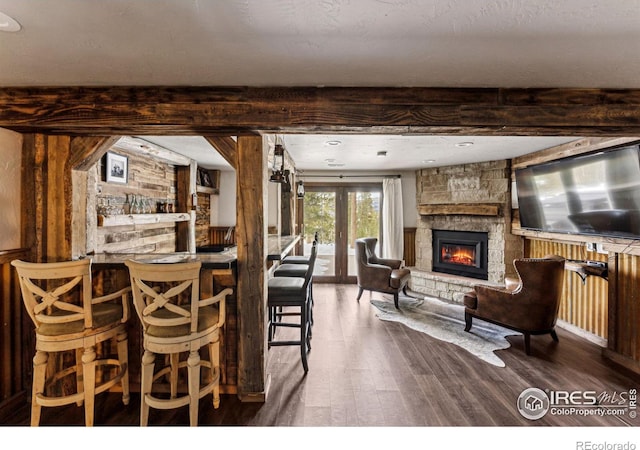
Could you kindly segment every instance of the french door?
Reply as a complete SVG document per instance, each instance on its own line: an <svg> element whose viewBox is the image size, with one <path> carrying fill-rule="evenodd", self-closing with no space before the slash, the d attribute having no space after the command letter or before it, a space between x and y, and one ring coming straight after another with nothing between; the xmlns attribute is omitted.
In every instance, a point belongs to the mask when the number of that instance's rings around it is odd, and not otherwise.
<svg viewBox="0 0 640 450"><path fill-rule="evenodd" d="M300 209L303 228L307 243L305 247L310 246L314 233L318 232L319 241L317 258L314 273L314 282L356 283L355 248L355 239L363 237L377 237L380 245L381 235L382 186L378 183L366 184L344 184L338 185L306 184L304 198ZM305 248L305 255L309 250Z"/></svg>

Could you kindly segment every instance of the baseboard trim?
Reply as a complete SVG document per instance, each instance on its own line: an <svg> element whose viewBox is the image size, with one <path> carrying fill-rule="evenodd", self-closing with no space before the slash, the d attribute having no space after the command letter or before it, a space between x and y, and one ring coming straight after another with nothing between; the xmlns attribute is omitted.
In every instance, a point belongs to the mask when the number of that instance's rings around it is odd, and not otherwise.
<svg viewBox="0 0 640 450"><path fill-rule="evenodd" d="M607 340L603 338L585 330L567 322L562 320L558 319L556 323L556 326L570 332L595 344L606 349L607 345Z"/></svg>

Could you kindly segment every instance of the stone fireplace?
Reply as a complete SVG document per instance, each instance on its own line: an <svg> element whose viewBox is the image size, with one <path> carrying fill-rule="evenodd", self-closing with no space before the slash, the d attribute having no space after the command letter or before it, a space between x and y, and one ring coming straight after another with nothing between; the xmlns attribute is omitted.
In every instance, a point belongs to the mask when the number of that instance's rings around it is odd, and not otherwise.
<svg viewBox="0 0 640 450"><path fill-rule="evenodd" d="M416 266L412 270L411 289L417 292L460 302L463 294L478 283L501 284L506 276L514 276L513 259L523 256L522 238L510 234L511 220L511 181L508 161L495 161L419 170L417 174L417 199L419 216L416 233ZM477 248L480 258L486 250L486 262L473 260L472 266L487 265L473 274L458 270L460 264L447 274L442 271L442 250L438 248L442 239L439 235L444 232L446 244L459 232L474 236L478 233L486 236L486 243L468 243L466 238L462 238L462 244ZM452 261L450 257L444 264L451 266ZM448 258L446 249L444 259Z"/></svg>

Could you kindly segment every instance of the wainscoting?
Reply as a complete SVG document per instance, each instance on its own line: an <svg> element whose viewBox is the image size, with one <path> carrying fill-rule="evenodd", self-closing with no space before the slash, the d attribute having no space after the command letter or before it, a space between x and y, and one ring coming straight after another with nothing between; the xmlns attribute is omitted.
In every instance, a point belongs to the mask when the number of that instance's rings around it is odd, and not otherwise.
<svg viewBox="0 0 640 450"><path fill-rule="evenodd" d="M604 339L608 337L608 326L607 322L608 310L608 285L607 281L598 277L588 277L584 284L579 276L570 271L565 271L564 281L563 296L558 318L565 322ZM549 254L556 254L569 259L607 261L607 256L593 252L587 252L584 245L578 245L540 240L526 239L525 252L526 257L542 257Z"/></svg>
<svg viewBox="0 0 640 450"><path fill-rule="evenodd" d="M0 353L0 384L0 423L4 422L6 415L10 415L17 407L21 407L27 403L27 389L26 380L31 380L31 357L35 343L31 337L33 333L28 331L27 327L32 326L29 318L23 309L22 299L16 272L9 262L15 259L30 260L31 252L27 249L15 249L11 250L0 251L0 323L2 323L2 329Z"/></svg>

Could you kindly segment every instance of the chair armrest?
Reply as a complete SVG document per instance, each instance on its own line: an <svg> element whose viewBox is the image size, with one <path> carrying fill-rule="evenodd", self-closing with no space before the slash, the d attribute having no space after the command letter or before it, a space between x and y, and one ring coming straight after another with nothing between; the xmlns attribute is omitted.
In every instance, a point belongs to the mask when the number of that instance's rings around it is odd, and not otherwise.
<svg viewBox="0 0 640 450"><path fill-rule="evenodd" d="M226 296L232 294L233 292L232 288L227 288L215 295L215 296L200 300L199 305L200 307L212 305L217 303L219 306L219 318L217 326L220 328L224 325L226 317Z"/></svg>
<svg viewBox="0 0 640 450"><path fill-rule="evenodd" d="M497 320L506 320L513 309L521 306L520 302L513 301L517 298L514 292L506 288L483 285L476 285L474 288L477 298L476 312L485 317L491 317Z"/></svg>
<svg viewBox="0 0 640 450"><path fill-rule="evenodd" d="M130 311L128 299L128 295L132 290L130 286L129 286L112 293L97 297L93 297L91 301L93 305L94 304L98 304L110 301L119 298L122 300L123 316L121 322L125 322L129 319L130 315Z"/></svg>
<svg viewBox="0 0 640 450"><path fill-rule="evenodd" d="M381 289L387 289L389 286L392 270L389 266L378 264L365 264L360 268L361 272L361 276L359 281L365 289L371 288L372 290Z"/></svg>
<svg viewBox="0 0 640 450"><path fill-rule="evenodd" d="M370 263L375 264L384 265L389 267L393 269L399 269L402 263L402 261L401 260L391 259L380 258L376 257L377 258L372 258L370 259Z"/></svg>

